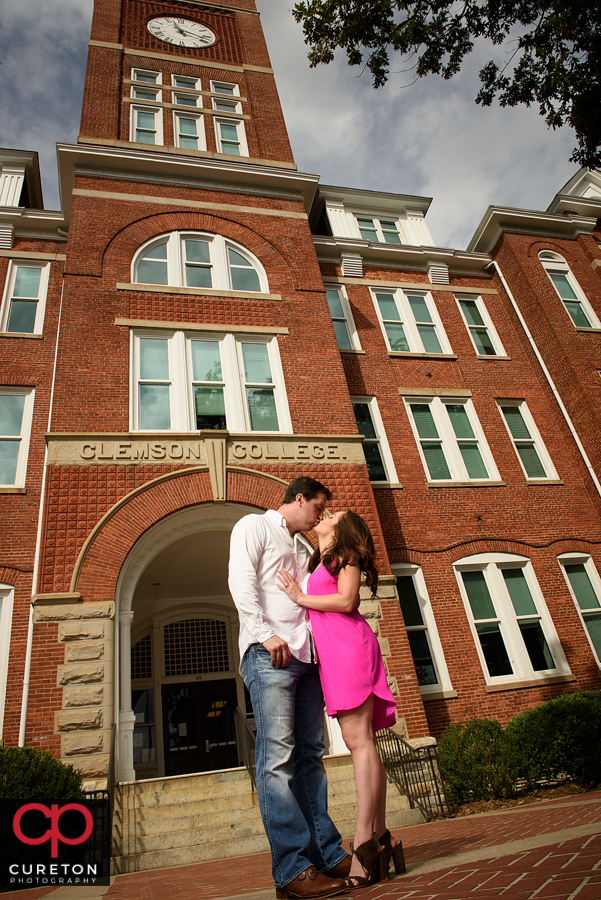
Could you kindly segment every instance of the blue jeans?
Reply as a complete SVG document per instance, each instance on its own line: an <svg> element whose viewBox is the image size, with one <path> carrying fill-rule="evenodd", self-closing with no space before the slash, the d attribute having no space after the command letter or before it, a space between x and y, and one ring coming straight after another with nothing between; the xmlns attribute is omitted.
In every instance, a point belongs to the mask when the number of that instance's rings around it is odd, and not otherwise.
<svg viewBox="0 0 601 900"><path fill-rule="evenodd" d="M269 652L260 644L253 644L247 650L241 663L241 672L251 697L257 727L256 748L256 771L258 798L264 826L271 848L273 877L277 889L286 886L312 864L322 873L337 865L346 855L341 846L341 836L327 812L327 779L322 760L324 749L323 719L324 704L317 664L302 663L293 656L288 667L277 669L272 666Z"/></svg>

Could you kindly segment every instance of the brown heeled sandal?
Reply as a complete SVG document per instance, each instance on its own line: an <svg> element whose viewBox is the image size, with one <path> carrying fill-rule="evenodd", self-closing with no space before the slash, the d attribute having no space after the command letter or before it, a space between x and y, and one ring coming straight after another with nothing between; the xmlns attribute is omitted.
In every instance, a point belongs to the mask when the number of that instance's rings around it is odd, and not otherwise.
<svg viewBox="0 0 601 900"><path fill-rule="evenodd" d="M386 871L388 872L391 859L393 862L396 876L397 875L406 873L406 867L403 848L400 840L393 848L390 831L387 829L385 833L378 839L379 844L383 847L383 854L386 858Z"/></svg>
<svg viewBox="0 0 601 900"><path fill-rule="evenodd" d="M371 839L365 842L355 849L352 842L350 846L351 852L358 860L363 869L367 873L366 876L350 875L345 879L348 890L351 890L372 885L382 879L387 879L386 862L386 851L380 845L374 832Z"/></svg>

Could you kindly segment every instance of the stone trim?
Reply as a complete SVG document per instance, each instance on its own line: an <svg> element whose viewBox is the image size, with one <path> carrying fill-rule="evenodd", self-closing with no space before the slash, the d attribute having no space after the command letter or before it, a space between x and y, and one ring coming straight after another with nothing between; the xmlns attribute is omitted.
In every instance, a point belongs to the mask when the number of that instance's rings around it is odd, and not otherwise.
<svg viewBox="0 0 601 900"><path fill-rule="evenodd" d="M425 290L433 292L443 291L464 294L489 294L498 295L498 290L490 288L479 288L455 285L435 284L429 281L423 282L382 281L376 280L372 278L348 278L337 276L328 276L327 281L329 282L343 284L362 284L367 285L375 289L386 288L400 288L412 290Z"/></svg>
<svg viewBox="0 0 601 900"><path fill-rule="evenodd" d="M214 203L188 199L174 198L107 191L75 188L72 192L73 196L79 196L89 198L164 205L198 209L206 209L259 215L307 220L307 213L299 212L269 209L262 207L247 207L234 204Z"/></svg>
<svg viewBox="0 0 601 900"><path fill-rule="evenodd" d="M289 329L285 327L271 326L255 326L243 325L196 323L150 320L140 320L116 318L114 325L138 328L150 328L195 331L209 331L221 333L246 334L289 334Z"/></svg>
<svg viewBox="0 0 601 900"><path fill-rule="evenodd" d="M53 253L29 251L23 251L0 249L0 257L17 258L39 260L62 261L66 261L66 254Z"/></svg>
<svg viewBox="0 0 601 900"><path fill-rule="evenodd" d="M116 283L116 289L149 293L173 294L203 296L229 297L239 299L246 299L256 301L282 301L281 295L277 294L210 288L176 287L164 285L153 285L137 283ZM264 332L270 329L257 327L257 332Z"/></svg>

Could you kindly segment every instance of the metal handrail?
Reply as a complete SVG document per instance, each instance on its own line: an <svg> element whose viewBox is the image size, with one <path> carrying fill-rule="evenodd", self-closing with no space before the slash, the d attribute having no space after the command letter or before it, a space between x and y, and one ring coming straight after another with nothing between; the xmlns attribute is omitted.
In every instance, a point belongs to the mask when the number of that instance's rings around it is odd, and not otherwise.
<svg viewBox="0 0 601 900"><path fill-rule="evenodd" d="M389 780L397 785L398 789L409 798L411 808L420 808L427 820L440 816L444 817L452 815L447 796L438 766L436 748L432 746L415 748L389 728L380 730L376 735L377 746Z"/></svg>
<svg viewBox="0 0 601 900"><path fill-rule="evenodd" d="M255 753L256 735L250 726L244 713L238 706L234 714L238 746L241 751L241 764L245 766L248 772L251 782L251 790L254 791L256 786L256 776Z"/></svg>

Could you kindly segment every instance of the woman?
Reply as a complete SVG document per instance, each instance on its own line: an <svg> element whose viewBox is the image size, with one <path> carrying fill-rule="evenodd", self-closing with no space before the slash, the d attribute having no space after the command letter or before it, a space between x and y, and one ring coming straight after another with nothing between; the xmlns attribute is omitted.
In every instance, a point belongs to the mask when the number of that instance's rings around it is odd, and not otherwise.
<svg viewBox="0 0 601 900"><path fill-rule="evenodd" d="M396 703L389 687L377 638L358 610L361 573L365 574L366 584L375 596L378 579L375 547L368 527L362 518L350 509L325 516L314 530L320 542L309 563L310 575L305 593L285 569L278 572L279 586L295 603L308 608L320 670L320 674L328 716L338 718L344 740L352 755L357 797L358 819L347 886L351 888L368 885L381 878L387 878L391 859L397 874L405 871L402 847L385 826L386 775L375 744L375 731L394 724Z"/></svg>

